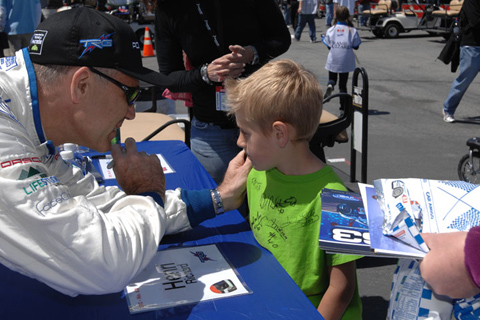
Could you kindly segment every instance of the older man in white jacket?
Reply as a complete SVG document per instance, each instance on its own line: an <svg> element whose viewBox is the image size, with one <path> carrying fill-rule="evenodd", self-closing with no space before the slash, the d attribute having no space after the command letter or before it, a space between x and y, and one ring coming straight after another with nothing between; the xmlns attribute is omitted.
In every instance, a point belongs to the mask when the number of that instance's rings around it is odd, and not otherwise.
<svg viewBox="0 0 480 320"><path fill-rule="evenodd" d="M223 184L214 190L185 191L180 189L165 191L165 178L157 157L137 152L133 138L127 141L123 153L117 145L111 150L115 161L115 172L121 188L99 186L91 174L83 175L80 170L73 168L59 157L55 146L68 142L86 146L99 151L109 151L111 140L125 119L133 119L135 115L133 103L138 95L139 79L160 86L166 85L161 75L143 67L139 48L135 35L128 25L119 19L88 8L78 8L56 14L39 25L33 36L29 47L17 52L15 56L0 59L0 225L0 262L11 269L39 280L67 295L90 294L102 294L121 291L136 274L143 269L153 256L163 235L186 230L215 215L238 207L244 194L246 177L251 163L243 160L243 153L233 160Z"/></svg>

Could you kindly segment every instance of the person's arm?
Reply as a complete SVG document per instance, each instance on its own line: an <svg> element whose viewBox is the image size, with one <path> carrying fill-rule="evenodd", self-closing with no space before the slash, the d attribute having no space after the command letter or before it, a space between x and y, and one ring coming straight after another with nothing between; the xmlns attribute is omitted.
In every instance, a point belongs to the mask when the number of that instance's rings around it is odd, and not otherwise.
<svg viewBox="0 0 480 320"><path fill-rule="evenodd" d="M329 285L317 309L324 318L326 320L341 319L351 300L355 292L356 284L356 273L355 260L344 264L329 267Z"/></svg>
<svg viewBox="0 0 480 320"><path fill-rule="evenodd" d="M436 294L447 295L453 298L465 298L470 297L480 292L480 288L475 284L467 269L466 264L469 268L472 275L475 274L478 281L479 269L478 246L480 242L474 242L479 240L477 228L466 246L467 232L459 232L432 234L433 233L423 233L422 237L430 250L422 261L420 261L420 269L422 277L432 288ZM469 255L467 259L465 255L468 251ZM473 245L474 250L471 249Z"/></svg>
<svg viewBox="0 0 480 320"><path fill-rule="evenodd" d="M303 1L299 1L298 13L301 14L302 13L302 9Z"/></svg>
<svg viewBox="0 0 480 320"><path fill-rule="evenodd" d="M463 13L460 14L460 19L462 18L462 14L467 18L468 24L465 28L463 24L461 22L463 31L467 31L465 29L466 29L477 28L479 23L480 23L480 5L479 1L473 0L465 0L462 6L462 11Z"/></svg>
<svg viewBox="0 0 480 320"><path fill-rule="evenodd" d="M182 209L186 210L189 226L194 227L203 221L212 218L217 214L216 205L210 189L198 190L192 190L168 191L165 195L165 178L158 159L155 155L148 155L143 152L139 153L136 149L135 140L131 138L126 138L124 151L119 145L112 146L112 155L115 161L114 169L118 185L128 194L135 194L156 193L165 199L165 209L171 222L173 216L177 217L182 213ZM236 209L242 204L246 191L246 180L251 167L251 160L245 158L245 151L242 150L229 164L223 182L217 187L222 208L221 213ZM166 233L172 233L184 230L185 226L179 227L183 224L176 222L167 226ZM157 201L162 205L161 201Z"/></svg>
<svg viewBox="0 0 480 320"><path fill-rule="evenodd" d="M159 66L159 71L168 76L169 84L168 89L173 92L190 92L210 86L203 80L200 72L201 66L195 66L190 70L185 70L184 57L184 49L178 39L179 35L175 33L179 31L173 29L175 24L181 21L175 21L175 17L170 17L158 4L155 13L155 38L157 62ZM203 53L207 56L212 53ZM205 49L197 48L195 50L203 50ZM203 27L201 24L199 27ZM193 46L195 44L189 44Z"/></svg>
<svg viewBox="0 0 480 320"><path fill-rule="evenodd" d="M260 30L258 31L263 35L257 41L253 41L250 45L253 45L257 50L259 57L259 63L262 65L274 58L280 56L288 50L291 44L291 36L284 19L283 15L275 1L269 0L254 0L256 15L259 19Z"/></svg>

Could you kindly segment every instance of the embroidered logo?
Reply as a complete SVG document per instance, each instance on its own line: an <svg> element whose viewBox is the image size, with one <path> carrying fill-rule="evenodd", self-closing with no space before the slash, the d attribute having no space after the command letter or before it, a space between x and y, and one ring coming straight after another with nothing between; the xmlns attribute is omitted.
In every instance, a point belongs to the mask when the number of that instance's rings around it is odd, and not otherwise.
<svg viewBox="0 0 480 320"><path fill-rule="evenodd" d="M106 35L105 34L101 36L97 39L94 39L80 40L80 43L84 44L85 49L80 56L79 59L85 54L89 52L92 52L95 48L102 49L108 47L112 47L113 45L113 40L109 39L113 33Z"/></svg>

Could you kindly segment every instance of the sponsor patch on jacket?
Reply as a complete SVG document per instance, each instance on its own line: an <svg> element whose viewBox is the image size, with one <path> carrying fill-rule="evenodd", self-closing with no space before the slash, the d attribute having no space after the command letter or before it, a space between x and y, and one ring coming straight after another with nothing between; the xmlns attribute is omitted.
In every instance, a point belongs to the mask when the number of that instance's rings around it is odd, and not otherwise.
<svg viewBox="0 0 480 320"><path fill-rule="evenodd" d="M17 66L18 66L18 64L16 56L7 56L9 57L4 57L0 58L0 70L7 71Z"/></svg>

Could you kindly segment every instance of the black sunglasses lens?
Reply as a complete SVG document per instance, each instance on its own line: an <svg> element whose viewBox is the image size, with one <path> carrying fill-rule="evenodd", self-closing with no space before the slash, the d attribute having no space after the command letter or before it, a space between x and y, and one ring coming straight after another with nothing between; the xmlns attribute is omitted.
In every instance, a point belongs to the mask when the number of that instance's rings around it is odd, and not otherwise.
<svg viewBox="0 0 480 320"><path fill-rule="evenodd" d="M130 105L134 103L138 98L140 96L141 90L139 89L129 89L127 93L128 101Z"/></svg>

